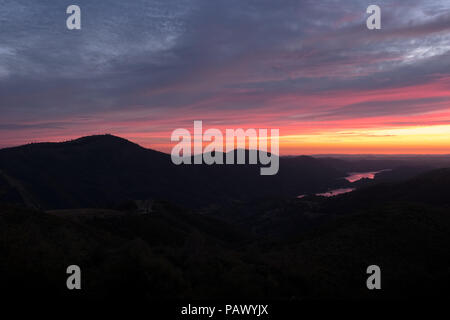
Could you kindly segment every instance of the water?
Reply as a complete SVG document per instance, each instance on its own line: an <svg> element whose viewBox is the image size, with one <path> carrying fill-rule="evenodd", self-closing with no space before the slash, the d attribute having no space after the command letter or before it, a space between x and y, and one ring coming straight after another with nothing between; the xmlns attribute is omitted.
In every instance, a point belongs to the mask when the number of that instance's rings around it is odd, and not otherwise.
<svg viewBox="0 0 450 320"><path fill-rule="evenodd" d="M324 193L320 193L316 194L318 196L331 197L351 192L355 190L355 188L338 188L340 189L335 189Z"/></svg>
<svg viewBox="0 0 450 320"><path fill-rule="evenodd" d="M392 170L390 169L385 169L383 170L367 172L350 172L347 177L345 177L346 180L352 183L360 180L365 178L368 179L374 179L376 174L386 171Z"/></svg>
<svg viewBox="0 0 450 320"><path fill-rule="evenodd" d="M336 196L342 194L351 192L355 190L355 188L338 188L340 189L336 189L328 191L324 193L320 193L314 194L317 196L331 197ZM298 199L301 199L307 196L308 195L305 194L297 196Z"/></svg>
<svg viewBox="0 0 450 320"><path fill-rule="evenodd" d="M348 176L344 178L351 183L358 181L362 179L374 179L376 175L377 174L381 172L388 171L392 170L390 169L384 169L384 170L365 172L352 172L348 173ZM317 193L316 196L332 197L335 196L342 194L348 193L353 191L357 188L339 188L337 189L331 190L324 193ZM304 194L302 195L297 196L297 198L301 199L308 196Z"/></svg>

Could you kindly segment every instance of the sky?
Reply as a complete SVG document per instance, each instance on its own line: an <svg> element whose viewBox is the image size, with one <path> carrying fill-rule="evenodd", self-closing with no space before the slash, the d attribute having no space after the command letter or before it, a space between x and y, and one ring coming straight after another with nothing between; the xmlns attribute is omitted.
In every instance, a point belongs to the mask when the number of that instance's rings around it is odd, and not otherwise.
<svg viewBox="0 0 450 320"><path fill-rule="evenodd" d="M103 1L81 0L0 0L0 148L33 142L62 141L88 135L109 133L123 137L149 148L170 152L172 145L170 138L173 129L184 128L193 131L193 120L202 120L204 129L271 128L280 129L280 154L322 154L326 153L369 154L415 154L450 153L450 1L446 0L341 0L163 0ZM81 30L68 30L66 8L73 3L81 7ZM367 6L377 4L381 9L381 30L367 30Z"/></svg>

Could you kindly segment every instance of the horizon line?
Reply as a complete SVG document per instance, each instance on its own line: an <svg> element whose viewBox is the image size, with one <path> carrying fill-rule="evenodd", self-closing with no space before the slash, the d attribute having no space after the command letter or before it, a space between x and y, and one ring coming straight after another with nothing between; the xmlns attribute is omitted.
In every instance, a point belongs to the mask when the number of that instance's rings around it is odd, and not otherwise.
<svg viewBox="0 0 450 320"><path fill-rule="evenodd" d="M450 156L450 153L300 153L298 154L293 154L279 155L279 157L296 157L300 156L323 157L340 157L344 156L349 157L383 157L407 157L430 156L434 157L443 156ZM170 155L170 152L159 150L157 148L144 146L129 139L114 134L108 133L102 134L94 134L90 135L82 136L75 138L57 141L34 141L26 143L16 145L8 146L0 146L0 151L6 149L17 148L35 144L51 144L66 143L71 142L85 138L94 137L109 136L125 140L129 142L137 145L144 149L151 150L159 152ZM243 150L253 150L260 151L257 149L250 149L246 148ZM205 154L204 153L191 154L194 156L201 154ZM233 151L238 150L243 148L234 148ZM228 152L222 152L225 154Z"/></svg>

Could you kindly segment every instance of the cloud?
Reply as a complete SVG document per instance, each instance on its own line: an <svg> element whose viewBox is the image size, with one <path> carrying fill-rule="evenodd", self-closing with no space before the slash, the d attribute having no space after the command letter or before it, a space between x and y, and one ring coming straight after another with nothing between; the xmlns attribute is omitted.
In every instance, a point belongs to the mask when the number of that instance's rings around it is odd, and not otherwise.
<svg viewBox="0 0 450 320"><path fill-rule="evenodd" d="M63 129L68 123L61 122L58 122L54 123L42 123L32 124L16 123L0 124L0 130L5 130L10 131L28 129Z"/></svg>
<svg viewBox="0 0 450 320"><path fill-rule="evenodd" d="M276 123L285 121L310 122L347 120L356 121L360 118L393 117L424 114L446 109L448 104L450 68L450 4L446 1L379 1L382 11L382 31L369 31L365 26L367 2L358 0L341 1L205 0L163 0L126 2L115 0L105 2L80 0L76 3L82 8L82 31L70 31L65 28L65 3L60 1L2 0L0 15L0 107L2 131L32 130L28 123L47 123L52 132L59 130L62 136L69 126L50 125L84 117L100 122L112 132L125 130L127 123L138 114L159 130L179 127L184 119L203 117L215 121L239 123L236 111L248 123L253 117ZM81 136L93 131L91 124L75 121ZM69 133L74 134L74 124Z"/></svg>

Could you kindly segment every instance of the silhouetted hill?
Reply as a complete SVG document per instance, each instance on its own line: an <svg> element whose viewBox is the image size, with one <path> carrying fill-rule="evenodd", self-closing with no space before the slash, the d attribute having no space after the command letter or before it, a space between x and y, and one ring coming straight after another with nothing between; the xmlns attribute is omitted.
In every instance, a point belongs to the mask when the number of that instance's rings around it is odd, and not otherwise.
<svg viewBox="0 0 450 320"><path fill-rule="evenodd" d="M330 200L335 205L331 206L332 210L336 210L340 207L339 211L347 211L351 208L355 208L365 207L369 205L375 205L379 203L395 202L406 203L419 203L443 207L448 209L450 205L450 197L448 197L450 186L450 168L443 168L429 171L418 175L405 181L395 183L391 182L378 183L361 188L355 191Z"/></svg>
<svg viewBox="0 0 450 320"><path fill-rule="evenodd" d="M16 180L22 189L32 195L36 203L45 208L61 208L87 206L103 206L121 199L136 199L145 198L152 194L160 196L169 190L171 182L175 177L174 172L170 170L172 166L169 156L159 152L145 149L124 139L108 135L81 138L73 141L59 143L41 143L0 150L0 167L3 173Z"/></svg>
<svg viewBox="0 0 450 320"><path fill-rule="evenodd" d="M0 196L4 199L17 199L17 194L21 195L21 202L36 207L41 207L45 209L113 206L131 199L145 199L152 198L165 199L191 206L204 205L238 199L260 198L269 195L287 197L293 197L301 193L322 191L337 183L347 183L337 179L346 173L323 164L320 160L309 157L280 158L280 172L274 176L260 176L260 165L186 165L176 166L171 162L170 155L145 148L121 138L109 135L87 137L60 143L39 143L0 150L0 169L3 174L5 190Z"/></svg>
<svg viewBox="0 0 450 320"><path fill-rule="evenodd" d="M357 192L330 199L315 197L288 200L267 198L262 201L236 201L230 205L199 211L187 210L169 203L156 201L150 214L138 214L125 211L103 210L68 210L46 213L19 207L0 204L0 280L3 290L20 301L41 299L55 302L57 298L66 298L70 301L146 302L164 299L278 299L294 301L313 299L448 299L450 228L450 214L447 199L443 199L450 183L450 170L445 169L430 172L402 183L380 185L361 189ZM83 272L83 290L73 293L65 289L65 268L72 264L81 265ZM367 277L366 267L373 264L380 265L382 272L382 291L369 291L365 285ZM430 196L440 188L446 188L439 195ZM424 192L426 196L417 197Z"/></svg>

